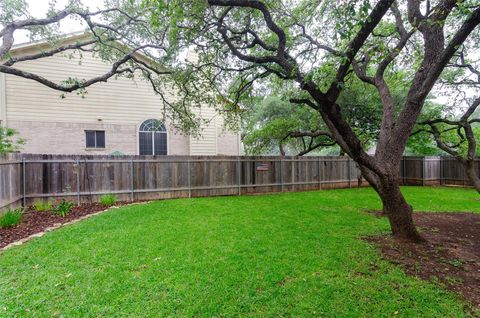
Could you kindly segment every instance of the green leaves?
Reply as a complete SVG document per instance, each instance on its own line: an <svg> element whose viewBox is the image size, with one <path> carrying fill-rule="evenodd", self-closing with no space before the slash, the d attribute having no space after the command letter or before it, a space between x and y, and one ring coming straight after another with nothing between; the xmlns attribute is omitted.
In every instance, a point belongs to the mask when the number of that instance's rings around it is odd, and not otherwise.
<svg viewBox="0 0 480 318"><path fill-rule="evenodd" d="M70 213L74 206L74 203L69 201L66 201L65 199L61 199L63 200L52 208L52 213L53 213L62 217L64 217L68 215Z"/></svg>
<svg viewBox="0 0 480 318"><path fill-rule="evenodd" d="M26 140L21 138L16 137L17 133L18 132L14 129L2 126L0 126L0 155L3 154L20 151L21 147L21 146L25 144Z"/></svg>
<svg viewBox="0 0 480 318"><path fill-rule="evenodd" d="M370 11L371 7L370 1L367 0L359 1L348 0L337 3L332 3L332 17L335 22L335 29L338 30L338 33L341 39L347 41L351 39L357 32L362 26Z"/></svg>
<svg viewBox="0 0 480 318"><path fill-rule="evenodd" d="M19 209L15 209L13 210L7 210L6 212L0 213L0 228L3 228L14 227L20 223L23 215L23 210Z"/></svg>
<svg viewBox="0 0 480 318"><path fill-rule="evenodd" d="M0 18L1 24L12 22L15 18L28 16L28 9L27 11L28 6L26 0L2 0L0 3Z"/></svg>
<svg viewBox="0 0 480 318"><path fill-rule="evenodd" d="M286 138L291 131L309 131L326 130L318 112L305 105L294 105L284 99L277 97L268 97L263 100L258 102L252 107L244 125L245 135L243 140L247 154L265 154L278 153L279 149L279 144L282 143L287 150L296 153L301 147L301 140L297 138Z"/></svg>
<svg viewBox="0 0 480 318"><path fill-rule="evenodd" d="M333 60L332 62L328 62L314 69L307 74L307 78L315 82L318 88L322 91L326 91L330 87L331 83L335 80L336 72L337 68ZM340 60L340 63L346 63L346 57L342 57Z"/></svg>
<svg viewBox="0 0 480 318"><path fill-rule="evenodd" d="M116 198L115 194L107 194L100 197L100 202L101 204L106 206L110 206L114 205L117 201L117 196Z"/></svg>

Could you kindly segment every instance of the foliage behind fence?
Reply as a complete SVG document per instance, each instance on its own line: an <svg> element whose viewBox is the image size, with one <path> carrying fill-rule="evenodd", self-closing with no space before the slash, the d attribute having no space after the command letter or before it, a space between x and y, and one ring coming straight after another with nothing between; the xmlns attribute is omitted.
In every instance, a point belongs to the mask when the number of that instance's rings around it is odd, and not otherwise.
<svg viewBox="0 0 480 318"><path fill-rule="evenodd" d="M97 201L102 194L113 193L121 200L137 200L226 195L235 195L283 191L298 191L320 189L354 187L368 184L361 177L355 163L347 157L274 157L258 156L254 157L200 156L100 156L12 154L0 158L0 208L9 206L30 204L36 199L56 199L65 198L78 202ZM429 185L450 184L469 185L462 166L455 159L446 157L405 157L402 163L401 172L403 184Z"/></svg>

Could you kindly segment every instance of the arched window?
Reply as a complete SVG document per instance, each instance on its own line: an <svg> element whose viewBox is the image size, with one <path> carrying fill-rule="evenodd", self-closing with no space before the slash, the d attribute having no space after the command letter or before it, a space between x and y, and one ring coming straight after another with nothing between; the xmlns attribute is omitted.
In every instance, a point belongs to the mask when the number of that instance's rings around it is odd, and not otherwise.
<svg viewBox="0 0 480 318"><path fill-rule="evenodd" d="M161 121L154 119L148 119L141 124L139 130L139 155L167 155L167 134L166 129L164 125Z"/></svg>

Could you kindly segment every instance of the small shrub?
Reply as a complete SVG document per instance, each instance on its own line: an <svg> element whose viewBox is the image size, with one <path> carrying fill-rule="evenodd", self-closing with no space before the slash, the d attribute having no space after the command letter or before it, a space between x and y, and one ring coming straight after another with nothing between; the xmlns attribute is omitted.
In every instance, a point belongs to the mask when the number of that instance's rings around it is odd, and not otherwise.
<svg viewBox="0 0 480 318"><path fill-rule="evenodd" d="M73 208L75 203L67 201L64 199L62 199L62 200L58 205L54 206L52 210L54 214L56 214L62 217L65 217Z"/></svg>
<svg viewBox="0 0 480 318"><path fill-rule="evenodd" d="M15 226L19 224L21 220L23 212L21 209L16 209L14 210L9 210L1 215L0 216L0 228L14 227Z"/></svg>
<svg viewBox="0 0 480 318"><path fill-rule="evenodd" d="M108 195L103 195L100 199L100 203L103 205L107 206L111 206L115 204L117 200L116 196L113 194L106 194Z"/></svg>
<svg viewBox="0 0 480 318"><path fill-rule="evenodd" d="M49 201L37 200L36 200L33 205L33 207L36 211L41 212L49 211L52 210L52 205Z"/></svg>

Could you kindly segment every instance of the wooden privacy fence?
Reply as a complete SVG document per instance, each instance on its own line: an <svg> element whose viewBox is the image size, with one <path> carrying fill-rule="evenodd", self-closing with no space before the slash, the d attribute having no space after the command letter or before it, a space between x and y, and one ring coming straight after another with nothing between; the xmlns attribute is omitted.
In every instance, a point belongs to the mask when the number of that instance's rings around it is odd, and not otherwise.
<svg viewBox="0 0 480 318"><path fill-rule="evenodd" d="M0 158L0 208L31 204L35 199L56 199L65 198L79 203L97 201L101 195L113 193L121 200L136 200L246 194L285 191L298 191L320 189L354 187L368 184L362 179L354 161L346 157L304 157L244 156L240 157L218 156L101 156L11 154ZM405 157L402 163L401 173L404 184L430 185L449 184L469 185L462 167L453 158L435 157Z"/></svg>

